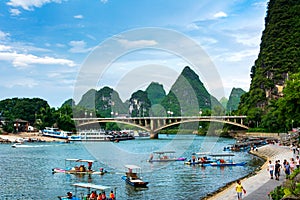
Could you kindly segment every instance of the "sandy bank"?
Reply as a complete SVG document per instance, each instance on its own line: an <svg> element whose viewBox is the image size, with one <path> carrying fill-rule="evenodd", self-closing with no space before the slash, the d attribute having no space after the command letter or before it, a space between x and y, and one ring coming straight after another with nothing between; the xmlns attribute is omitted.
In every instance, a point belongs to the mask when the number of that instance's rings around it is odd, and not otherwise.
<svg viewBox="0 0 300 200"><path fill-rule="evenodd" d="M275 160L281 160L281 164L282 163L284 159L288 159L292 157L293 155L289 148L289 147L284 146L272 145L266 145L264 146L259 148L258 151L250 152L252 153L267 160L272 160L273 164ZM267 165L267 161L261 168L261 170L257 172L252 176L242 179L242 184L247 191L247 193L244 197L249 197L252 195L254 195L257 190L270 180L269 174L267 170L266 171ZM214 196L204 198L204 199L209 200L236 200L237 198L235 190L235 186L236 184L235 182L223 188L223 190L213 195ZM261 197L261 199L265 199L265 197ZM274 188L270 188L271 191ZM267 196L267 192L265 195Z"/></svg>
<svg viewBox="0 0 300 200"><path fill-rule="evenodd" d="M17 141L21 139L30 139L28 138L35 140L39 140L48 142L59 141L66 141L63 139L47 137L41 135L37 132L29 132L31 133L23 132L19 132L21 133L13 134L11 133L7 135L0 135L0 139L1 138L4 140L8 140L9 142L13 142Z"/></svg>

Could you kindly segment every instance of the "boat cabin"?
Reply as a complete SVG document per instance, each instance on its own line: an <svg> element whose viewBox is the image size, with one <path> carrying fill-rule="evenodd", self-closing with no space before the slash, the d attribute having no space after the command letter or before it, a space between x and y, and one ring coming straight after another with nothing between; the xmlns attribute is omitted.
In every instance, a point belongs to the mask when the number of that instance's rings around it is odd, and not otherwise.
<svg viewBox="0 0 300 200"><path fill-rule="evenodd" d="M93 164L98 161L94 160L78 159L65 159L65 162L66 170L73 170L75 172L84 172L93 171L92 168ZM68 167L66 166L72 166L72 168Z"/></svg>
<svg viewBox="0 0 300 200"><path fill-rule="evenodd" d="M141 176L141 167L134 165L125 165L126 171L126 175L121 177L123 178L122 179L128 184L132 186L137 187L143 188L147 187L148 182L143 181L140 176Z"/></svg>
<svg viewBox="0 0 300 200"><path fill-rule="evenodd" d="M160 162L177 161L183 161L187 159L183 157L176 158L178 157L175 157L175 151L156 151L158 152L153 152L153 154L151 154L149 159L148 162Z"/></svg>
<svg viewBox="0 0 300 200"><path fill-rule="evenodd" d="M233 159L232 158L236 155L232 154L220 153L218 154L210 154L208 155L214 159L212 160L217 160L217 162L223 163L227 162L228 163L233 163Z"/></svg>
<svg viewBox="0 0 300 200"><path fill-rule="evenodd" d="M134 179L138 179L140 174L141 174L141 167L134 165L125 165L126 171L127 169L126 174L127 178Z"/></svg>

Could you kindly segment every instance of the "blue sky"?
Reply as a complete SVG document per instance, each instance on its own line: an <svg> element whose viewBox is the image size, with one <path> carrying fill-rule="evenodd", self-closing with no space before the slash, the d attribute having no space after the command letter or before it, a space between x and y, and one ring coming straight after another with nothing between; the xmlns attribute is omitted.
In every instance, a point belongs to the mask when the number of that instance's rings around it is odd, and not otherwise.
<svg viewBox="0 0 300 200"><path fill-rule="evenodd" d="M214 84L215 80L208 80L205 74L199 74L202 82L208 86L209 92L219 99L223 96L228 97L232 88L239 87L247 91L250 85L250 69L258 55L261 35L264 28L264 19L266 12L267 0L233 0L229 1L219 0L188 0L184 1L170 0L2 0L0 6L0 99L19 97L37 97L47 100L51 107L59 107L66 100L74 97L77 103L80 97L75 97L76 83L81 74L83 66L87 64L96 48L112 38L127 47L139 46L139 52L130 51L116 58L109 66L103 68L104 74L97 74L99 82L88 85L98 89L106 85L115 88L120 94L122 101L128 99L131 92L145 88L149 82L137 81L143 78L143 74L153 74L153 72L148 72L144 70L150 68L156 69L156 77L169 75L166 80L169 84L164 87L167 91L184 67L191 64L179 56L165 50L142 48L158 44L158 40L140 37L122 38L122 34L132 30L151 27L175 31L189 38L201 47L214 64L215 69L219 75L222 86ZM166 73L158 72L161 68L168 69ZM174 37L166 37L167 41ZM109 53L114 50L107 48ZM153 81L161 82L159 78ZM175 45L180 43L174 40ZM80 90L82 94L85 90ZM186 48L181 46L177 48Z"/></svg>

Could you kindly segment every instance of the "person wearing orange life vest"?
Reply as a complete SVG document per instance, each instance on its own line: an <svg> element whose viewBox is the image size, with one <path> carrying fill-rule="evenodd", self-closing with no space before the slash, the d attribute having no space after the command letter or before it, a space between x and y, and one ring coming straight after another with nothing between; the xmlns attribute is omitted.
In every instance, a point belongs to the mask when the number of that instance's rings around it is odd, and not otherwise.
<svg viewBox="0 0 300 200"><path fill-rule="evenodd" d="M111 191L109 196L109 200L115 200L115 196L113 192L114 191Z"/></svg>
<svg viewBox="0 0 300 200"><path fill-rule="evenodd" d="M96 200L97 196L97 195L96 191L92 191L89 198L91 199L89 200Z"/></svg>

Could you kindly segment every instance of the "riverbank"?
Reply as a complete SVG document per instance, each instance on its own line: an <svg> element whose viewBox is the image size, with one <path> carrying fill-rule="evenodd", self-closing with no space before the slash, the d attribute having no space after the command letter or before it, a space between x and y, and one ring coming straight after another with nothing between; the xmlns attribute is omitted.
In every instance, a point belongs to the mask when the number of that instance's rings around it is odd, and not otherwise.
<svg viewBox="0 0 300 200"><path fill-rule="evenodd" d="M64 139L54 138L43 136L38 132L20 132L20 133L13 134L15 133L4 134L0 135L0 140L4 142L5 141L8 143L13 143L18 141L27 140L35 142L36 141L50 142L63 141L67 141Z"/></svg>
<svg viewBox="0 0 300 200"><path fill-rule="evenodd" d="M247 192L243 199L246 200L255 200L253 199L267 200L269 199L268 195L270 191L272 191L275 187L279 185L284 181L285 177L283 174L280 178L280 181L276 181L275 179L271 179L267 170L267 164L270 159L274 164L276 160L280 160L282 165L283 160L293 157L293 154L289 147L269 144L258 148L258 151L252 151L251 153L267 160L260 170L242 179L241 180L243 186ZM230 200L237 200L235 189L236 182L233 182L222 188L215 193L209 196L202 199L209 200L221 200L225 199Z"/></svg>

